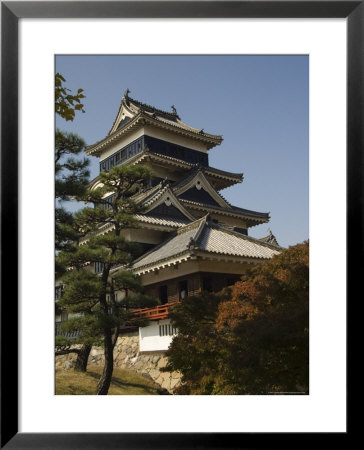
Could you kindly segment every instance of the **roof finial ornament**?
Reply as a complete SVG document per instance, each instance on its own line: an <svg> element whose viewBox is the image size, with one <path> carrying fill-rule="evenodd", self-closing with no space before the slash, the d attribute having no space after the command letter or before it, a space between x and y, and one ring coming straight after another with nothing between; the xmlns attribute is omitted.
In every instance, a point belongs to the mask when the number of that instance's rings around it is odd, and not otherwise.
<svg viewBox="0 0 364 450"><path fill-rule="evenodd" d="M177 114L177 111L174 105L172 105L171 108L173 113L176 114Z"/></svg>
<svg viewBox="0 0 364 450"><path fill-rule="evenodd" d="M128 87L124 93L125 100L126 99L130 98L129 97L129 95L130 91Z"/></svg>
<svg viewBox="0 0 364 450"><path fill-rule="evenodd" d="M199 132L200 134L204 134L204 129L202 128Z"/></svg>

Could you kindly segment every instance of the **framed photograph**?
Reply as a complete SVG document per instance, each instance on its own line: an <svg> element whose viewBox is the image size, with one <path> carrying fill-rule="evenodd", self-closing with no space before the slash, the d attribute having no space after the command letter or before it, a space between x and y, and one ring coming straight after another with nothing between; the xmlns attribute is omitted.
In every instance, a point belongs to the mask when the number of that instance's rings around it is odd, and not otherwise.
<svg viewBox="0 0 364 450"><path fill-rule="evenodd" d="M361 1L303 1L281 2L259 1L251 2L128 1L102 2L1 2L2 58L1 84L2 177L1 428L1 447L7 448L241 448L260 446L265 440L283 437L288 441L331 433L347 439L347 356L346 303L358 286L363 264L352 257L353 249L362 249L362 211L363 79L362 75L364 6ZM96 397L91 395L54 395L53 297L54 293L54 163L51 148L54 144L54 73L67 71L69 67L81 76L70 84L71 89L84 88L82 74L91 73L93 98L103 104L123 100L110 132L124 131L133 122L135 111L155 122L161 118L166 136L177 122L185 137L173 138L163 152L183 152L184 165L199 163L194 195L199 195L202 182L204 198L222 210L228 203L211 190L210 180L220 189L230 186L242 170L249 176L242 157L237 157L233 150L217 157L215 164L219 173L209 168L203 148L222 143L211 132L227 132L215 127L224 122L222 115L232 114L233 92L244 86L235 97L237 103L257 104L257 110L245 110L247 130L231 127L227 131L250 146L248 127L261 128L262 145L270 146L264 116L272 116L264 89L257 95L248 89L264 71L277 105L290 114L271 121L286 152L277 165L274 148L266 154L271 168L259 169L251 175L263 185L274 185L274 176L287 175L291 192L280 191L276 204L286 207L284 248L299 242L308 225L308 200L296 194L300 176L309 171L310 307L310 387L308 395L183 395L158 397L137 395ZM164 104L151 106L125 85L127 67L136 86L158 86L167 72L173 81L168 89L195 100L199 92L213 112L214 125L201 121L207 129L193 130L179 118L178 103L168 112ZM119 164L112 158L138 158L138 149L126 141L126 150L115 151L89 133L87 152L99 156L94 176ZM190 218L188 190L182 188L176 220L191 222L201 215L197 207ZM309 158L290 160L289 146L308 148L308 106L309 110ZM304 95L305 118L285 104L289 96L297 104ZM177 185L182 166L158 180L165 186L171 181ZM154 158L162 158L152 147L159 136L150 130L147 145ZM229 239L237 239L248 231L235 223ZM179 297L183 299L193 283L182 280L179 284ZM169 290L157 285L163 303L169 302ZM266 219L257 213L246 228ZM194 138L196 148L190 151L182 145ZM220 227L215 214L208 216L216 230ZM218 279L203 278L207 290ZM140 274L152 262L140 260ZM106 85L112 78L115 96ZM272 251L271 242L265 241L265 251ZM164 336L168 328L159 328L159 336ZM155 166L164 169L163 162L155 160ZM170 206L170 197L158 208ZM255 212L252 204L244 217ZM247 72L255 63L259 70ZM98 122L96 106L92 120ZM234 204L240 205L241 191ZM144 74L138 85L138 72ZM298 134L295 126L306 130ZM156 264L154 278L160 269ZM283 119L286 126L278 129Z"/></svg>

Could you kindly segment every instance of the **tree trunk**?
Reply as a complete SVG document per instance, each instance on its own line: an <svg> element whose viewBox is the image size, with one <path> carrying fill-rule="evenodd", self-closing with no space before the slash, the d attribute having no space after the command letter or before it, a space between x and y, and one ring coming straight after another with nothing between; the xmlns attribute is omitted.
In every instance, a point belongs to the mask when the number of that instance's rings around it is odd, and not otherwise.
<svg viewBox="0 0 364 450"><path fill-rule="evenodd" d="M105 363L102 375L98 383L97 390L97 395L107 395L111 381L113 370L113 346L111 330L107 329L108 330L104 330L104 347Z"/></svg>
<svg viewBox="0 0 364 450"><path fill-rule="evenodd" d="M92 346L93 345L88 344L84 344L80 350L78 354L74 370L82 372L86 372L88 359Z"/></svg>

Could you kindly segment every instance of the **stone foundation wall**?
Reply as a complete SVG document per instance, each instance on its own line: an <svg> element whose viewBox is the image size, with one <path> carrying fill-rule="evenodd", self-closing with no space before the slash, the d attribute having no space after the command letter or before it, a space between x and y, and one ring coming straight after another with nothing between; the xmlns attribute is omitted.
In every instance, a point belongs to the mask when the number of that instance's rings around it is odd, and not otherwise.
<svg viewBox="0 0 364 450"><path fill-rule="evenodd" d="M163 388L172 394L174 388L180 384L181 376L180 372L162 372L159 370L167 365L167 359L162 352L156 352L141 354L139 352L139 334L137 331L132 333L124 334L118 338L117 342L114 349L114 367L135 370L135 371L151 378ZM56 356L55 367L59 369L68 369L73 368L78 354L72 353L72 354ZM88 361L88 365L104 365L104 351L102 347L92 347Z"/></svg>

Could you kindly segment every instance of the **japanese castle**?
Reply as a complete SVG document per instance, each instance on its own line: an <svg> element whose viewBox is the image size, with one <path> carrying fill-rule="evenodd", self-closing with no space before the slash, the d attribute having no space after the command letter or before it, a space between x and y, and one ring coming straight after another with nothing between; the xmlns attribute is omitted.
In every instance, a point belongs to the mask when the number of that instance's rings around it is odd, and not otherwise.
<svg viewBox="0 0 364 450"><path fill-rule="evenodd" d="M281 249L272 233L265 238L257 239L249 236L249 228L269 221L269 214L253 211L232 205L221 195L220 191L243 180L243 173L231 173L209 165L209 150L222 143L222 137L191 127L182 121L173 105L170 111L164 111L130 98L128 89L124 95L112 127L105 138L86 148L87 155L100 157L100 171L107 171L119 164L134 165L141 164L151 167L153 175L152 182L141 192L135 195L135 199L146 207L146 212L136 216L141 226L136 229L124 230L124 236L132 241L141 243L145 253L134 262L131 270L140 277L146 293L160 299L161 306L137 311L149 320L149 325L139 329L140 352L162 351L167 349L176 330L171 327L168 317L168 306L203 291L217 291L238 281L248 266L266 260L279 253ZM97 188L101 180L97 176L91 183L91 188ZM107 233L112 225L99 229L103 233Z"/></svg>

